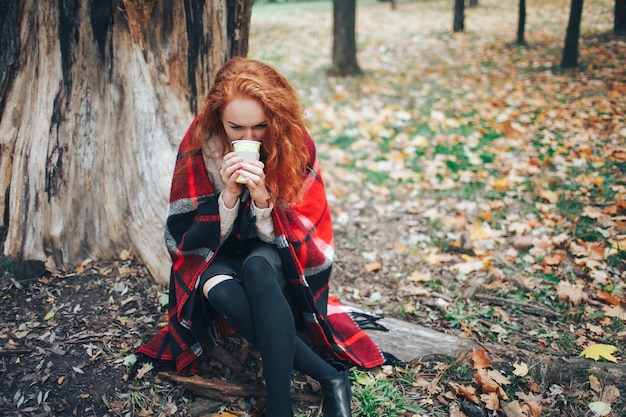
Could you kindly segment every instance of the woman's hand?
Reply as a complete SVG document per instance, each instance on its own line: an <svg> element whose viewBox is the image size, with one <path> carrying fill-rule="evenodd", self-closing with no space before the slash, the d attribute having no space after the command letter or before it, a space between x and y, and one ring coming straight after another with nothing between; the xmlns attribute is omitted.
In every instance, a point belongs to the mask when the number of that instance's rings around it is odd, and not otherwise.
<svg viewBox="0 0 626 417"><path fill-rule="evenodd" d="M239 170L239 174L246 178L246 184L250 192L250 195L257 208L268 208L269 206L270 195L265 183L264 163L261 161L252 161L248 163L243 163L241 169Z"/></svg>
<svg viewBox="0 0 626 417"><path fill-rule="evenodd" d="M270 196L265 184L264 162L258 161L252 161L248 163L244 163L242 158L233 151L224 156L222 167L220 170L220 175L225 184L225 188L222 194L222 196L227 207L234 207L237 199L242 191L242 186L235 181L240 175L246 178L246 185L250 191L250 195L255 204L259 208L268 208Z"/></svg>

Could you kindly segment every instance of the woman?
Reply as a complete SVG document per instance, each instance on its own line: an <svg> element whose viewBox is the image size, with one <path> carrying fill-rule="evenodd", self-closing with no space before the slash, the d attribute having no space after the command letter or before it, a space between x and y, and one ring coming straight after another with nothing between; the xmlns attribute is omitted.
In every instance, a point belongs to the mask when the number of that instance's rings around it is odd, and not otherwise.
<svg viewBox="0 0 626 417"><path fill-rule="evenodd" d="M328 288L333 256L332 225L314 144L304 127L302 106L293 87L272 67L254 60L233 57L218 73L208 93L203 111L192 123L180 146L173 177L165 236L173 264L170 285L168 326L137 351L161 364L170 362L181 373L196 373L203 346L211 341L208 330L224 320L260 351L267 394L266 415L273 417L291 416L290 387L293 368L319 381L324 397L324 417L350 417L351 391L346 369L336 369L296 335L296 330L305 330L313 345L334 355L339 362L369 368L384 363L383 354L362 330L344 314L333 314L337 309L328 307ZM261 160L245 163L231 148L231 142L242 139L261 142ZM235 181L239 175L245 178L245 185Z"/></svg>

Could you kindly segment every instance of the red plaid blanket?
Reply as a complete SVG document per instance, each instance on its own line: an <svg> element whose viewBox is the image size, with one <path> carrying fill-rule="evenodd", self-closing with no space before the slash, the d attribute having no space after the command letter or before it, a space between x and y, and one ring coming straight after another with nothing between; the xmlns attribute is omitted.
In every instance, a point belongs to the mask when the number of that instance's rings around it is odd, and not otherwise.
<svg viewBox="0 0 626 417"><path fill-rule="evenodd" d="M166 242L172 261L169 295L168 324L136 352L157 361L171 364L181 373L196 374L204 343L208 342L210 323L202 314L199 301L200 291L195 291L198 278L211 262L219 248L219 213L216 193L209 179L201 150L190 150L190 140L197 123L195 119L180 145L174 173L185 172L186 181L177 181L181 176L174 175L169 204L165 235ZM334 253L331 218L313 141L307 134L307 148L310 158L307 177L301 190L302 202L287 208L275 206L272 215L277 245L293 296L299 309L298 314L314 345L328 349L338 359L369 369L385 362L384 355L369 337L346 312L335 308L328 315L329 281Z"/></svg>

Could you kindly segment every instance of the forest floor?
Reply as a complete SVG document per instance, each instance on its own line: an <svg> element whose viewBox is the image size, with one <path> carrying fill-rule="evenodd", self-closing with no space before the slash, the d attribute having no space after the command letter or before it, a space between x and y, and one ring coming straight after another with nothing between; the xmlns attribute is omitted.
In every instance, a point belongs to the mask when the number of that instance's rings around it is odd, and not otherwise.
<svg viewBox="0 0 626 417"><path fill-rule="evenodd" d="M451 2L434 1L400 2L394 12L386 2L359 2L357 20L358 59L364 74L344 79L328 77L325 72L330 64L332 9L329 2L257 4L253 11L249 56L272 63L295 84L305 103L311 132L317 143L334 218L336 257L332 294L373 313L403 320L480 344L483 348L455 357L427 356L396 366L352 371L354 416L624 416L625 401L626 279L626 39L613 36L613 0L600 0L584 4L578 71L558 69L569 11L560 0L527 1L526 47L516 46L517 2L480 0L480 7L467 10L464 34L452 34ZM27 281L15 275L8 260L0 261L0 416L158 416L261 415L262 397L242 397L226 402L199 396L153 372L129 380L132 352L165 322L163 302L167 288L156 284L132 253L123 252L113 262L86 261ZM222 362L206 359L201 376L259 381L259 359L242 344L235 347L244 371L236 376ZM293 387L301 396L294 406L300 415L320 416L315 382L296 374Z"/></svg>

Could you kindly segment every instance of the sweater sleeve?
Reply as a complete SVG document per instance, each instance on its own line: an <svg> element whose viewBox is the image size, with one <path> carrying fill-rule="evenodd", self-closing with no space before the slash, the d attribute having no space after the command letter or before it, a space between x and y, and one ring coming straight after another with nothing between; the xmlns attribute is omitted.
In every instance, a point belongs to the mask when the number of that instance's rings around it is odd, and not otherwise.
<svg viewBox="0 0 626 417"><path fill-rule="evenodd" d="M252 209L256 217L256 221L255 225L257 234L260 239L265 242L272 243L275 238L274 228L272 218L273 203L267 208L258 208L253 201L252 203Z"/></svg>
<svg viewBox="0 0 626 417"><path fill-rule="evenodd" d="M227 208L225 204L221 192L218 199L218 203L220 218L220 242L222 242L229 236L232 231L234 223L237 217L240 203L240 201L238 198L233 208Z"/></svg>

